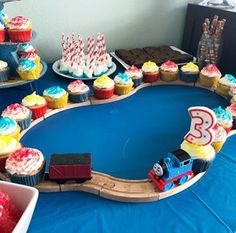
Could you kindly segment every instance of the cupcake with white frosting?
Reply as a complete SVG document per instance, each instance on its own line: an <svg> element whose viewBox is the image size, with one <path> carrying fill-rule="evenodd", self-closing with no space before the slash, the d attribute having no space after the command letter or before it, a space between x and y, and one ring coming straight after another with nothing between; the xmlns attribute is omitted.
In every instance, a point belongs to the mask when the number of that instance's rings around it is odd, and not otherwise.
<svg viewBox="0 0 236 233"><path fill-rule="evenodd" d="M178 65L172 61L169 60L165 62L161 65L160 69L161 75L161 79L164 81L169 82L174 81L178 79L178 74L179 72Z"/></svg>
<svg viewBox="0 0 236 233"><path fill-rule="evenodd" d="M143 78L143 74L142 69L137 68L136 66L132 65L132 66L127 69L126 69L125 73L131 78L134 83L134 87L135 87L139 86L142 82Z"/></svg>
<svg viewBox="0 0 236 233"><path fill-rule="evenodd" d="M4 82L8 81L9 75L9 68L7 62L0 60L0 82Z"/></svg>
<svg viewBox="0 0 236 233"><path fill-rule="evenodd" d="M219 80L217 87L216 92L221 95L227 97L229 93L231 87L236 87L236 79L233 75L229 74L227 74Z"/></svg>
<svg viewBox="0 0 236 233"><path fill-rule="evenodd" d="M2 115L4 117L8 117L14 120L18 123L22 130L28 128L31 122L32 113L31 110L25 107L20 104L16 103L17 104L12 104L7 107L7 108L3 110Z"/></svg>
<svg viewBox="0 0 236 233"><path fill-rule="evenodd" d="M30 148L22 148L18 150L17 150L13 153L11 153L6 161L6 163L5 168L8 174L10 179L12 182L26 185L30 186L34 186L38 184L42 179L44 174L45 166L45 160L43 155L42 152L36 149Z"/></svg>
<svg viewBox="0 0 236 233"><path fill-rule="evenodd" d="M89 91L89 87L80 80L76 80L76 81L71 82L68 86L69 99L70 101L75 103L84 102L88 100Z"/></svg>
<svg viewBox="0 0 236 233"><path fill-rule="evenodd" d="M52 109L56 109L65 107L67 105L68 99L68 93L62 88L58 86L55 86L48 88L44 90L43 95L47 102L48 107Z"/></svg>

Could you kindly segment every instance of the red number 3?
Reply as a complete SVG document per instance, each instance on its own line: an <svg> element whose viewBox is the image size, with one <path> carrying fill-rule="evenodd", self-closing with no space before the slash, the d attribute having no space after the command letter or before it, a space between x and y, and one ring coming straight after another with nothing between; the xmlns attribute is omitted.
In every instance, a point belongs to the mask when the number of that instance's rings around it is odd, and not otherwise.
<svg viewBox="0 0 236 233"><path fill-rule="evenodd" d="M216 122L216 117L213 111L210 109L206 107L192 107L188 109L188 110L191 117L191 126L190 130L184 138L187 141L194 144L201 145L206 145L211 144L214 139L214 134L213 127L215 126Z"/></svg>

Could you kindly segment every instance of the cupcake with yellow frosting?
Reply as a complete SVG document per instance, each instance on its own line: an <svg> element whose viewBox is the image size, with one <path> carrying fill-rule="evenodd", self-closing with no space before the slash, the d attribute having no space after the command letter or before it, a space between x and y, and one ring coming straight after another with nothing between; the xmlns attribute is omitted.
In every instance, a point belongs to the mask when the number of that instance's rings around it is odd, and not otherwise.
<svg viewBox="0 0 236 233"><path fill-rule="evenodd" d="M199 81L202 86L210 88L216 89L216 88L221 77L221 73L218 68L214 65L212 64L210 64L206 66L200 71Z"/></svg>
<svg viewBox="0 0 236 233"><path fill-rule="evenodd" d="M159 76L159 68L155 62L149 61L147 62L145 62L142 67L143 74L143 78L144 82L151 83L157 81Z"/></svg>
<svg viewBox="0 0 236 233"><path fill-rule="evenodd" d="M215 157L215 152L214 148L210 145L202 146L190 143L187 141L185 139L181 145L181 149L185 151L190 155L193 160L193 165L192 169L195 174L206 171L208 169Z"/></svg>
<svg viewBox="0 0 236 233"><path fill-rule="evenodd" d="M188 63L180 68L180 80L184 82L188 82L191 83L196 82L199 76L199 67L195 64L191 62Z"/></svg>
<svg viewBox="0 0 236 233"><path fill-rule="evenodd" d="M43 67L41 63L41 59L36 52L27 52L29 53L25 53L21 56L21 60L23 59L27 59L31 61L35 62L37 69L37 73L40 74L42 70Z"/></svg>
<svg viewBox="0 0 236 233"><path fill-rule="evenodd" d="M15 120L12 119L8 117L3 117L1 118L0 119L0 136L10 136L14 138L19 141L20 137L20 132L21 128L20 127Z"/></svg>
<svg viewBox="0 0 236 233"><path fill-rule="evenodd" d="M174 81L178 79L178 75L179 71L177 64L172 61L169 60L165 62L161 65L160 69L161 75L161 79L164 81L169 82Z"/></svg>
<svg viewBox="0 0 236 233"><path fill-rule="evenodd" d="M223 127L222 127L217 124L216 124L214 128L213 128L215 136L213 141L211 145L212 145L212 146L215 150L216 154L217 153L220 151L224 144L227 138L227 134Z"/></svg>
<svg viewBox="0 0 236 233"><path fill-rule="evenodd" d="M112 97L113 96L115 84L113 80L107 76L106 75L102 75L95 80L93 84L94 94L96 98L101 99L107 99Z"/></svg>
<svg viewBox="0 0 236 233"><path fill-rule="evenodd" d="M0 172L4 172L5 170L5 164L7 159L10 154L21 148L21 144L14 138L10 136L0 136Z"/></svg>
<svg viewBox="0 0 236 233"><path fill-rule="evenodd" d="M133 86L133 82L131 78L125 73L119 73L115 76L114 80L115 84L115 93L118 95L123 95L127 94L132 90Z"/></svg>
<svg viewBox="0 0 236 233"><path fill-rule="evenodd" d="M233 75L229 74L227 74L219 80L217 87L216 92L221 95L227 97L229 94L229 90L230 92L231 87L236 87L236 79Z"/></svg>
<svg viewBox="0 0 236 233"><path fill-rule="evenodd" d="M32 118L35 119L39 118L45 115L47 110L47 103L44 97L37 95L36 96L36 92L34 92L30 95L28 95L22 99L22 105L28 108L32 111Z"/></svg>
<svg viewBox="0 0 236 233"><path fill-rule="evenodd" d="M21 130L23 130L29 127L31 122L32 116L32 111L27 108L21 105L22 104L15 103L10 105L5 109L3 110L2 115L4 117L8 117L14 120L18 123L21 128Z"/></svg>
<svg viewBox="0 0 236 233"><path fill-rule="evenodd" d="M16 71L18 71L17 72L21 78L21 79L26 80L33 80L38 79L40 75L40 71L37 66L36 63L28 59L25 58L21 60L18 67Z"/></svg>
<svg viewBox="0 0 236 233"><path fill-rule="evenodd" d="M80 80L77 80L70 83L67 88L68 90L69 96L69 100L74 103L77 103L84 102L88 100L89 92L89 88L84 82Z"/></svg>
<svg viewBox="0 0 236 233"><path fill-rule="evenodd" d="M44 90L43 95L46 100L48 107L52 109L57 109L62 108L66 106L68 101L68 92L67 92L62 88L58 86L54 86L49 88L48 88Z"/></svg>

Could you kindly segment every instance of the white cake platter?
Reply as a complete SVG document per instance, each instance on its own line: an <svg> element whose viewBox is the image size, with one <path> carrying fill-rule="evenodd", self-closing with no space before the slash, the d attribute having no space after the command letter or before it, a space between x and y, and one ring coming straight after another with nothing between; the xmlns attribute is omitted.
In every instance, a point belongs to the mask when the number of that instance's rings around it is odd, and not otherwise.
<svg viewBox="0 0 236 233"><path fill-rule="evenodd" d="M78 78L74 77L69 74L62 74L59 70L59 66L60 60L56 60L58 61L55 61L52 67L53 71L59 75L66 78L70 79L79 80L93 80L97 78L98 77L93 77L89 78L85 77ZM113 61L112 63L112 67L105 73L103 74L106 75L110 75L115 72L116 68L117 68L115 63Z"/></svg>

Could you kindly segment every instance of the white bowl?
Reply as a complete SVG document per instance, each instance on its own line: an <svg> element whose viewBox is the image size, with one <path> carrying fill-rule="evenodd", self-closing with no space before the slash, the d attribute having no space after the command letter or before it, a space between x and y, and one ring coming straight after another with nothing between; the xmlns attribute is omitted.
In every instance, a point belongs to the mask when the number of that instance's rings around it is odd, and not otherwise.
<svg viewBox="0 0 236 233"><path fill-rule="evenodd" d="M18 208L23 211L23 213L12 233L23 233L27 232L35 207L37 202L39 193L38 190L32 187L12 183L8 182L0 181L0 189L8 194L10 197L15 203Z"/></svg>

